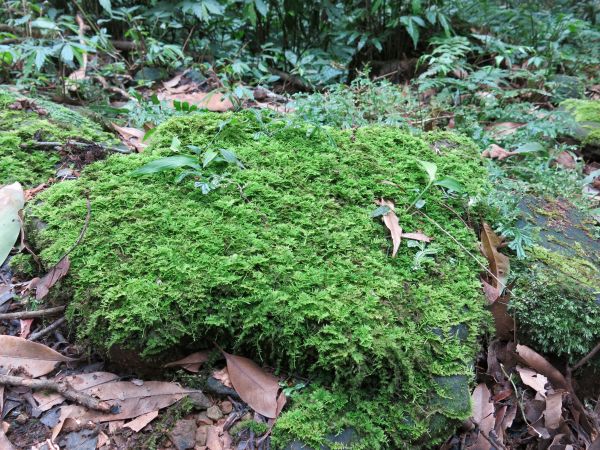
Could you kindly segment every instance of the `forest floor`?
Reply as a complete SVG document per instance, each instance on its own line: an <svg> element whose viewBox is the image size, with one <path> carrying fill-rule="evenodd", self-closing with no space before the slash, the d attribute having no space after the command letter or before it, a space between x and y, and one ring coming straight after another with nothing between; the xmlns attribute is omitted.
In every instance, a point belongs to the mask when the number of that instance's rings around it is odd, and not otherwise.
<svg viewBox="0 0 600 450"><path fill-rule="evenodd" d="M69 272L69 261L66 257L40 277L29 279L14 274L6 263L0 272L0 405L1 416L0 449L71 450L159 448L226 450L231 449L270 448L269 435L275 418L264 410L280 411L281 389L273 373L242 357L231 355L216 362L212 353L200 352L165 366L151 368L128 353L107 361L80 345L69 330L62 305L45 309L42 300ZM536 347L526 327L535 327L532 321L521 324L508 307L514 285L508 274L509 258L516 267L529 265L516 256L527 249L527 237L514 236L516 228L507 227L508 233L481 227L482 254L490 264L484 273L482 288L495 321L496 331L480 339L481 347L475 366L477 384L472 393L473 417L457 431L449 430L442 449L600 449L600 388L597 368L600 345L588 345L571 356ZM530 222L544 230L541 247L559 252L565 241L574 242L596 256L579 255L597 268L600 173L596 146L575 135L561 137L566 146L558 151L544 151L548 140L515 138L532 126L527 114L536 115L540 123L553 122L556 108L541 99L533 111L479 125L489 138L481 157L489 159L493 182L503 184L497 196L509 196L526 186L528 195L543 202L531 207ZM213 86L210 80L197 83L186 71L142 94L145 99L119 98L111 106L116 109L134 105L128 120L116 126L112 117L99 118L122 141L121 151L143 152L149 128L170 115L187 115L198 107L221 112L244 108L268 109L279 112L305 112L302 105L290 102L286 95L261 88L253 90L254 99L238 104L225 94L207 94ZM50 185L75 178L100 149L81 136L83 143L76 152L73 142L58 143L58 151L82 156L76 161L63 158L57 165L58 172L45 182L24 191L25 201L31 201ZM426 129L460 129L451 112L431 110L428 117L406 117L414 125ZM587 87L583 100L598 103L600 87ZM559 317L553 330L551 317L539 327L548 327L547 334L560 333ZM36 101L15 103L12 107L36 110ZM276 392L266 400L256 400L257 393ZM34 311L25 299L36 297L38 309ZM73 245L85 245L86 224L78 241ZM113 362L126 360L131 369L125 372L122 365ZM379 89L370 85L352 92L359 97L362 89ZM24 238L19 250L28 251ZM597 275L591 274L591 284L598 281ZM551 311L541 311L542 316L552 315ZM249 379L260 387L248 386ZM210 370L202 367L210 360Z"/></svg>

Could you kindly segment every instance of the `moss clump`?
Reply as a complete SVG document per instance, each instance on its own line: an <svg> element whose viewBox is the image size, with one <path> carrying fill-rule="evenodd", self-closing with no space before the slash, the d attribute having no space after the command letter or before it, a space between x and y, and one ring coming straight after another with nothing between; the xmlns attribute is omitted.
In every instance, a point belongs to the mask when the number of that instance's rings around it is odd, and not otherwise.
<svg viewBox="0 0 600 450"><path fill-rule="evenodd" d="M600 146L600 101L596 100L590 100L568 99L561 103L561 107L569 111L579 126L579 129L575 130L576 135L580 138L583 144L597 147Z"/></svg>
<svg viewBox="0 0 600 450"><path fill-rule="evenodd" d="M33 141L64 142L70 138L86 139L95 142L112 142L113 138L110 134L103 132L98 125L77 113L66 108L40 99L34 100L35 104L46 111L47 115L41 115L34 111L14 110L9 108L10 104L25 97L0 89L0 185L18 181L29 188L45 181L55 173L60 158L54 151L43 151L27 148Z"/></svg>
<svg viewBox="0 0 600 450"><path fill-rule="evenodd" d="M152 146L144 154L112 157L87 167L80 179L54 185L43 194L33 213L48 225L36 237L45 261L53 264L76 239L86 215L86 195L91 201L92 217L84 242L71 253L71 272L65 281L75 293L68 313L80 336L103 350L113 345L127 346L151 357L183 344L210 346L214 340L223 347L287 371L299 371L332 391L320 387L299 395L295 406L278 421L278 443L298 438L316 444L331 428L353 426L370 449L416 441L426 433L432 413L462 419L470 414L431 400L443 392L434 376L471 375L477 335L485 316L478 276L479 266L460 246L422 216L405 210L428 181L417 160L435 161L440 177L451 176L463 183L469 195L480 195L486 188L486 174L473 143L459 139L438 155L425 141L390 127L369 127L343 131L328 129L328 137L275 121L261 126L251 113L226 116L230 120L219 136L218 146L233 150L247 168L232 171L233 182L205 196L188 184L174 184L174 173L135 178L130 172L159 156L172 155L171 143L176 136L183 148L191 144L201 147L211 141L225 116L200 114L170 120L155 131ZM401 226L407 231L421 231L434 237L432 263L415 268L416 249L403 242L397 258L390 258L391 241L381 221L370 218L375 198L394 199ZM425 194L424 212L448 231L463 246L476 253L477 237L442 202L463 212L467 199L447 197L438 187ZM450 332L462 324L471 330L463 341Z"/></svg>

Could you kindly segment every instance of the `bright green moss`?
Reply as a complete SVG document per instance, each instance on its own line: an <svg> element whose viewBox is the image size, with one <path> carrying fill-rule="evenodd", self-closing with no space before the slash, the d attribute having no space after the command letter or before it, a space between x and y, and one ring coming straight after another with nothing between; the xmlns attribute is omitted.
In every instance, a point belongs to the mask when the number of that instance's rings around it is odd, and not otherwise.
<svg viewBox="0 0 600 450"><path fill-rule="evenodd" d="M416 160L435 161L440 177L452 176L464 184L470 196L486 190L486 174L473 144L446 133L443 138L455 142L439 154L425 141L393 128L375 127L311 134L304 128L289 128L279 121L260 126L249 113L230 116L201 114L172 119L158 128L148 151L138 155L113 157L87 167L81 179L54 185L42 195L33 213L49 225L36 237L44 259L53 264L76 239L86 215L86 195L91 201L92 219L83 242L71 253L71 274L64 280L75 293L68 313L80 337L105 350L113 345L126 346L152 357L189 343L190 348L221 346L284 370L301 373L323 387L300 394L292 409L279 419L276 435L279 443L299 438L315 443L333 428L352 426L360 434L363 448L390 448L425 437L431 415L465 418L469 411L432 400L445 393L434 376L471 375L478 333L485 317L478 275L480 267L453 239L475 254L478 238L442 202L461 212L466 200L449 198L437 187L426 193L424 212L452 235L453 240L419 214L405 209L428 180ZM204 196L189 184L174 184L174 173L135 178L130 172L156 157L172 154L171 141L177 136L183 149L190 143L201 147L212 139L224 117L232 118L219 137L218 145L234 151L247 169L232 171L233 183ZM390 258L391 241L381 221L370 218L376 198L393 199L404 231L422 231L436 240L430 245L438 250L430 264L412 268L417 249L402 244L397 258ZM456 336L452 330L464 325L470 331L464 340ZM434 142L439 135L425 137Z"/></svg>
<svg viewBox="0 0 600 450"><path fill-rule="evenodd" d="M18 181L29 188L45 181L54 174L60 159L56 152L35 150L23 147L34 141L65 142L69 138L76 138L89 140L95 142L110 142L114 139L107 133L101 131L100 127L86 118L64 107L36 98L35 103L46 110L48 114L44 116L32 111L12 110L8 107L17 100L24 98L0 89L0 185Z"/></svg>
<svg viewBox="0 0 600 450"><path fill-rule="evenodd" d="M561 106L571 112L577 122L600 122L600 101L594 100L568 99L561 103Z"/></svg>

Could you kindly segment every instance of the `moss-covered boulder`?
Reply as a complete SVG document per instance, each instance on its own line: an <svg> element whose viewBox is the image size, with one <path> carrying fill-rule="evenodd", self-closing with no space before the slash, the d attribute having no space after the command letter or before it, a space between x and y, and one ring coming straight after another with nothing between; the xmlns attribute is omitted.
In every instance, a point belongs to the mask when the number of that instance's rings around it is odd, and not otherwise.
<svg viewBox="0 0 600 450"><path fill-rule="evenodd" d="M64 143L69 139L83 140L98 143L103 142L110 143L115 141L109 133L105 133L98 125L87 118L67 108L42 99L31 99L19 94L0 88L0 185L19 181L25 186L30 187L43 182L54 175L61 159L59 155L50 148L40 150L34 142L53 142Z"/></svg>
<svg viewBox="0 0 600 450"><path fill-rule="evenodd" d="M600 161L600 100L569 99L562 102L560 106L571 114L576 124L572 135L581 142L589 159Z"/></svg>
<svg viewBox="0 0 600 450"><path fill-rule="evenodd" d="M83 242L71 253L71 271L64 284L74 295L68 314L80 337L103 351L113 346L128 347L145 355L173 357L173 350L211 347L213 343L284 371L309 377L313 383L295 397L292 405L278 420L274 438L279 448L295 440L317 448L325 437L349 428L356 430L358 448L396 448L413 443L430 444L441 436L427 434L433 417L447 434L454 420L469 417L468 380L472 378L477 335L487 322L478 275L481 266L463 250L477 253L477 238L456 213L464 213L469 199L486 191L486 174L473 143L452 134L431 134L419 139L396 128L369 127L352 130L311 130L282 121L258 122L252 113L225 116L200 113L170 120L158 128L146 153L127 156L114 156L87 167L79 180L62 182L45 191L31 213L48 225L35 237L43 259L52 265L77 238L86 217L86 197L90 199L92 217ZM205 196L191 182L175 183L173 172L134 178L131 172L149 162L176 152L188 153L188 145L204 148L208 144L233 151L246 168L231 169L230 181ZM434 239L431 244L414 247L404 238L397 257L391 258L391 239L380 219L370 217L378 198L394 200L399 221L405 232L421 231ZM423 215L408 207L429 181L418 160L436 163L439 178L452 177L464 185L465 194L456 196L435 185L424 195ZM462 387L440 381L453 375Z"/></svg>
<svg viewBox="0 0 600 450"><path fill-rule="evenodd" d="M600 242L595 235L595 221L564 199L547 199L529 196L520 203L524 218L523 223L528 223L538 229L539 233L536 245L531 250L527 259L514 265L517 278L510 304L512 312L516 318L521 339L540 351L566 358L573 363L589 352L597 343L600 338Z"/></svg>

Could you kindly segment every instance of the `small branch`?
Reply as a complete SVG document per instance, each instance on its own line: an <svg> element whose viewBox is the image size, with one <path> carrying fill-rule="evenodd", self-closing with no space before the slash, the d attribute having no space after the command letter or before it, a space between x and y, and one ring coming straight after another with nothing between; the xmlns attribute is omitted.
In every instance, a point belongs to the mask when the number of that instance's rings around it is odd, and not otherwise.
<svg viewBox="0 0 600 450"><path fill-rule="evenodd" d="M80 244L84 237L90 222L91 216L91 205L89 195L86 198L86 202L87 212L84 224L76 241L66 253L60 258L59 262L63 260Z"/></svg>
<svg viewBox="0 0 600 450"><path fill-rule="evenodd" d="M65 317L61 317L48 326L37 332L33 333L29 336L28 340L33 341L35 341L56 329L62 325L65 321Z"/></svg>
<svg viewBox="0 0 600 450"><path fill-rule="evenodd" d="M61 381L57 382L49 380L39 380L7 375L0 375L0 385L18 386L30 388L34 390L50 390L58 393L67 399L86 407L92 409L107 413L111 413L115 408L111 405L105 402L75 390L65 381Z"/></svg>
<svg viewBox="0 0 600 450"><path fill-rule="evenodd" d="M576 363L571 370L572 371L578 370L580 368L592 359L600 350L600 341L590 352Z"/></svg>
<svg viewBox="0 0 600 450"><path fill-rule="evenodd" d="M134 98L127 92L123 89L119 88L115 86L111 86L104 77L97 75L93 77L93 78L99 82L105 90L106 90L110 92L115 93L120 95L128 100L133 100Z"/></svg>
<svg viewBox="0 0 600 450"><path fill-rule="evenodd" d="M41 310L31 311L23 311L19 312L7 313L0 314L0 320L28 319L37 318L46 316L53 315L63 312L65 310L65 306L61 306L57 307Z"/></svg>
<svg viewBox="0 0 600 450"><path fill-rule="evenodd" d="M109 147L101 144L95 143L89 143L73 141L68 140L68 141L64 143L56 142L36 142L32 144L21 144L21 148L26 148L33 147L38 148L43 150L47 148L54 149L66 146L71 146L87 148L88 147L98 147L102 149L102 150L126 154L132 153L127 149L123 149L115 147Z"/></svg>

